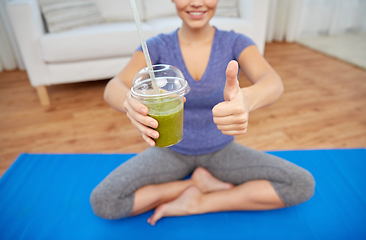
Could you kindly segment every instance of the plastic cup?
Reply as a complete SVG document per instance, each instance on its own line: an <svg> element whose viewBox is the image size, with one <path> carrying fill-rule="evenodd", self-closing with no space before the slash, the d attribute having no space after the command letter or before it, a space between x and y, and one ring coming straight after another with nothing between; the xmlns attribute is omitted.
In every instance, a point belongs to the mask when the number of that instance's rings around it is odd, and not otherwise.
<svg viewBox="0 0 366 240"><path fill-rule="evenodd" d="M148 115L157 120L158 122L158 126L155 130L159 131L159 138L154 139L156 147L167 147L176 144L182 140L183 134L183 116L184 96L190 91L190 87L179 69L170 65L161 64L157 65L153 65L153 71L158 89L157 93L154 91L147 66L135 75L132 88L131 89L131 97L136 100L147 106L149 110Z"/></svg>

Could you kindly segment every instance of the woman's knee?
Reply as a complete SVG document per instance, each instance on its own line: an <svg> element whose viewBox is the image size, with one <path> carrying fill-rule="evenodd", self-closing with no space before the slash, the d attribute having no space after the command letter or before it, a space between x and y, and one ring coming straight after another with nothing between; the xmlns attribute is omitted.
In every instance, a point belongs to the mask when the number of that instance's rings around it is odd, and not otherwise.
<svg viewBox="0 0 366 240"><path fill-rule="evenodd" d="M108 191L97 186L92 192L90 196L90 201L91 207L95 215L102 218L112 220L128 217L132 213L133 203L134 194L127 196L119 196L115 194L108 193Z"/></svg>
<svg viewBox="0 0 366 240"><path fill-rule="evenodd" d="M307 201L313 197L315 190L315 180L312 174L306 170L304 168L304 170L301 174L301 176L296 176L294 180L290 186L289 185L290 190L288 192L288 196L285 198L287 199L286 203L285 203L288 207L297 205Z"/></svg>

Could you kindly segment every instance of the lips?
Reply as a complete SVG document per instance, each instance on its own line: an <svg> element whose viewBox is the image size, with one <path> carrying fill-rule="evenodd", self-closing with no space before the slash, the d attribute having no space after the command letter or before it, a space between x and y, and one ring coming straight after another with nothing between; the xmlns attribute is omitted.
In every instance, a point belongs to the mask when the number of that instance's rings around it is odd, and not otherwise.
<svg viewBox="0 0 366 240"><path fill-rule="evenodd" d="M204 17L207 11L187 11L188 15L193 19L200 19Z"/></svg>

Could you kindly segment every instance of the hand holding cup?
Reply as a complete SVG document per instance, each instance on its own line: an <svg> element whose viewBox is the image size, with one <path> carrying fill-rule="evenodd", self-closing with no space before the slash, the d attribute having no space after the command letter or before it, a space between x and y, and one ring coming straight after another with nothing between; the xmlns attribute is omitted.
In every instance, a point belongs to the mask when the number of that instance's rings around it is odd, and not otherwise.
<svg viewBox="0 0 366 240"><path fill-rule="evenodd" d="M155 130L154 129L158 127L158 122L153 118L149 116L147 116L148 112L148 108L146 106L139 102L131 98L131 92L128 92L127 97L124 103L124 106L127 112L127 115L131 122L141 133L143 138L150 146L154 146L156 142L152 139L156 139L159 137L159 133Z"/></svg>

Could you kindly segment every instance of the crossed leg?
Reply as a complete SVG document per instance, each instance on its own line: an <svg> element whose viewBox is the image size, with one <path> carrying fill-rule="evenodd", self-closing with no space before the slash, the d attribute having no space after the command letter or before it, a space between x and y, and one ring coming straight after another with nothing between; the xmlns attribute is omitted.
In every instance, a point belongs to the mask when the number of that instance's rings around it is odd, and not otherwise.
<svg viewBox="0 0 366 240"><path fill-rule="evenodd" d="M286 207L275 191L269 181L265 180L255 180L253 181L247 182L233 188L223 189L217 189L217 191L206 193L202 192L197 186L193 185L187 188L179 197L172 201L159 205L152 216L147 220L151 225L155 225L156 222L163 217L168 216L178 216L199 214L211 212L242 210L264 210Z"/></svg>
<svg viewBox="0 0 366 240"><path fill-rule="evenodd" d="M95 214L101 218L110 219L117 219L135 215L148 211L162 204L173 200L180 196L185 190L191 186L197 186L202 192L206 193L219 190L232 188L233 184L223 182L214 177L207 171L202 168L196 168L195 157L187 156L181 156L167 149L150 148L132 158L115 169L103 179L93 191L90 197L91 206ZM184 178L193 172L192 177L187 180L179 180Z"/></svg>
<svg viewBox="0 0 366 240"><path fill-rule="evenodd" d="M249 210L263 210L276 209L299 204L311 198L314 192L315 183L311 174L304 169L283 159L239 145L239 144L232 143L208 158L196 161L199 165L205 168L216 177L218 181L230 182L236 185L235 187L226 189L217 189L216 191L204 192L196 185L189 186L175 200L158 205L153 215L149 218L148 222L153 225L160 219L165 216L176 216L198 214L211 212Z"/></svg>
<svg viewBox="0 0 366 240"><path fill-rule="evenodd" d="M183 156L168 150L149 149L123 164L108 175L93 191L90 198L91 205L95 214L105 219L117 219L138 214L157 207L154 213L148 220L153 226L163 216L175 216L211 212L237 210L264 210L296 205L309 199L313 195L315 182L311 174L305 170L287 161L232 143L226 147L214 153L200 156ZM194 170L191 179L179 181Z"/></svg>
<svg viewBox="0 0 366 240"><path fill-rule="evenodd" d="M150 210L160 205L174 200L191 187L197 188L199 192L206 193L229 189L234 188L233 184L223 182L212 176L206 169L199 167L193 173L190 179L159 184L149 185L143 187L137 190L135 193L134 207L130 216L137 215Z"/></svg>

